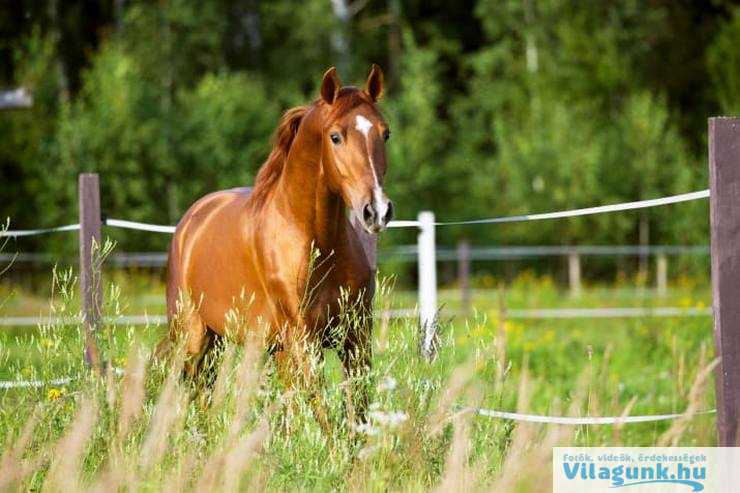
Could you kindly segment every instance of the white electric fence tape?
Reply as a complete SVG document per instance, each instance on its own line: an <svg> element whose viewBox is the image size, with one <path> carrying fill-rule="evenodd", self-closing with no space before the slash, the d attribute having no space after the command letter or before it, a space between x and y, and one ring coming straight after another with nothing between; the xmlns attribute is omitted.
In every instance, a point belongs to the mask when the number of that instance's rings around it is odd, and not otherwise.
<svg viewBox="0 0 740 493"><path fill-rule="evenodd" d="M18 237L31 236L50 233L57 232L75 231L80 229L80 224L70 224L57 227L28 230L5 230L7 231L0 230L0 237Z"/></svg>
<svg viewBox="0 0 740 493"><path fill-rule="evenodd" d="M62 378L47 380L24 380L4 381L0 381L0 389L27 388L38 388L46 386L54 387L55 386L62 386L70 384L75 379L71 377L65 377L67 378ZM113 367L112 370L113 374L117 376L122 376L124 373L124 369L117 367Z"/></svg>
<svg viewBox="0 0 740 493"><path fill-rule="evenodd" d="M518 222L551 219L573 217L620 211L630 210L653 207L707 198L711 195L709 189L660 198L585 208L553 212L488 218L473 220L442 222L434 222L435 226L466 225L502 223ZM174 226L159 225L112 219L105 221L108 226L164 233L172 233L176 230ZM420 222L413 220L398 220L389 222L388 227L393 228L418 227Z"/></svg>
<svg viewBox="0 0 740 493"><path fill-rule="evenodd" d="M691 201L710 197L709 189L699 191L654 199L600 206L555 212L509 216L474 220L443 222L436 222L434 226L465 225L519 222L550 219L573 217L620 211L653 207L676 203Z"/></svg>
<svg viewBox="0 0 740 493"><path fill-rule="evenodd" d="M108 226L117 227L127 229L146 231L160 233L167 233L171 234L175 232L176 226L160 225L116 219L107 219L104 223Z"/></svg>
<svg viewBox="0 0 740 493"><path fill-rule="evenodd" d="M629 423L638 423L671 420L686 417L690 417L716 413L715 409L693 413L681 414L672 414L637 416L599 417L566 417L526 414L474 408L466 409L480 415L488 417L535 423L571 425L603 425Z"/></svg>
<svg viewBox="0 0 740 493"><path fill-rule="evenodd" d="M60 379L46 380L29 380L7 381L0 381L0 389L23 388L36 388L46 386L61 386L69 384L72 380L71 378L58 378Z"/></svg>
<svg viewBox="0 0 740 493"><path fill-rule="evenodd" d="M628 423L640 423L670 420L686 417L690 418L694 416L711 414L716 413L715 409L688 414L672 414L637 416L599 417L569 417L538 415L509 412L475 408L466 408L465 411L474 412L482 416L525 422L545 424L576 425L608 425ZM32 380L0 381L0 389L27 388L37 388L47 386L63 386L72 383L72 377L49 380ZM115 375L123 375L123 370L119 368L114 368Z"/></svg>
<svg viewBox="0 0 740 493"><path fill-rule="evenodd" d="M36 327L40 325L50 325L59 326L81 324L81 318L73 316L71 317L55 317L44 316L40 317L32 316L13 316L0 318L0 327ZM167 317L164 315L153 315L144 314L140 315L122 315L110 317L104 317L104 323L112 325L144 325L148 326L159 325L163 325L167 323Z"/></svg>
<svg viewBox="0 0 740 493"><path fill-rule="evenodd" d="M572 217L652 207L701 199L709 197L710 193L707 188L706 190L654 199L586 208L546 213L518 215L462 221L436 222L437 226L487 224L529 221ZM175 226L153 224L117 219L107 219L104 223L108 226L128 229L171 234L175 232ZM18 237L31 236L56 232L75 231L80 229L80 224L70 224L57 227L28 230L14 230L0 231L0 237ZM398 220L389 222L388 228L395 228L418 227L419 222L414 220Z"/></svg>

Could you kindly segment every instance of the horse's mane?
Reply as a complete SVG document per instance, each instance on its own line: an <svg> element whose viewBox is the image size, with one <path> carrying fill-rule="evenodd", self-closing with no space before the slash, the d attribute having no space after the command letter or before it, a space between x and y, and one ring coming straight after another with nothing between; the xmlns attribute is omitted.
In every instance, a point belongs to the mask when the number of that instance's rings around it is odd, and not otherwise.
<svg viewBox="0 0 740 493"><path fill-rule="evenodd" d="M251 196L254 203L262 204L266 199L269 191L274 187L282 173L290 149L303 118L311 108L324 103L318 100L309 105L295 107L286 111L282 116L273 137L273 149L265 162L260 168L257 174ZM332 119L361 104L369 102L366 95L355 87L347 86L340 89L335 103L328 118Z"/></svg>
<svg viewBox="0 0 740 493"><path fill-rule="evenodd" d="M291 146L303 118L310 108L308 105L295 107L288 110L282 115L277 128L273 136L273 147L270 154L267 159L260 168L256 177L252 193L252 199L258 202L262 202L265 200L267 193L277 181L281 174Z"/></svg>

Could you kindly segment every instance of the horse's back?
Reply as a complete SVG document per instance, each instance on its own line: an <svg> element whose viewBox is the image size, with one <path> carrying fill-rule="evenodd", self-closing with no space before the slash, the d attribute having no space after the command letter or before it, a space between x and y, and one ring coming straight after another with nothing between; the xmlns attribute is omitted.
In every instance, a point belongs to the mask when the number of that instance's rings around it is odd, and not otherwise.
<svg viewBox="0 0 740 493"><path fill-rule="evenodd" d="M186 212L178 223L170 245L168 260L167 289L168 316L173 317L177 309L177 301L181 291L193 296L193 277L202 278L203 270L215 274L221 271L232 252L238 248L240 230L239 222L251 192L251 188L239 187L210 193L197 200Z"/></svg>
<svg viewBox="0 0 740 493"><path fill-rule="evenodd" d="M186 225L192 221L202 217L215 207L218 207L230 202L239 201L246 203L251 192L251 187L237 187L234 188L212 192L198 199L185 213L177 225L175 235L177 235Z"/></svg>

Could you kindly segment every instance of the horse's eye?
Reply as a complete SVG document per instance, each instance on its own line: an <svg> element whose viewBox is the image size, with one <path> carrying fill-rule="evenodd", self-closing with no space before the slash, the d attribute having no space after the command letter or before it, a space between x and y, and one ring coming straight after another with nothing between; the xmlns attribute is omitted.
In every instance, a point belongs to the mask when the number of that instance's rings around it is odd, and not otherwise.
<svg viewBox="0 0 740 493"><path fill-rule="evenodd" d="M335 132L330 134L331 141L336 145L340 143L341 142L341 138L340 134Z"/></svg>
<svg viewBox="0 0 740 493"><path fill-rule="evenodd" d="M390 136L390 130L386 129L383 133L383 138L386 142L389 138Z"/></svg>

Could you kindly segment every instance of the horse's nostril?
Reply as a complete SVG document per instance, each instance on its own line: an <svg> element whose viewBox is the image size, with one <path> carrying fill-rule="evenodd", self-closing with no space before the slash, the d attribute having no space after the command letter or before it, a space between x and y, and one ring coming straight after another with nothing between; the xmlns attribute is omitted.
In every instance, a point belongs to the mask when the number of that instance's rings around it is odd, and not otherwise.
<svg viewBox="0 0 740 493"><path fill-rule="evenodd" d="M392 220L394 212L394 207L392 202L388 201L387 209L385 215L383 219L384 224L386 224L386 225Z"/></svg>
<svg viewBox="0 0 740 493"><path fill-rule="evenodd" d="M370 203L368 203L364 206L363 211L363 220L364 220L366 224L371 224L373 221L375 217L375 213Z"/></svg>

